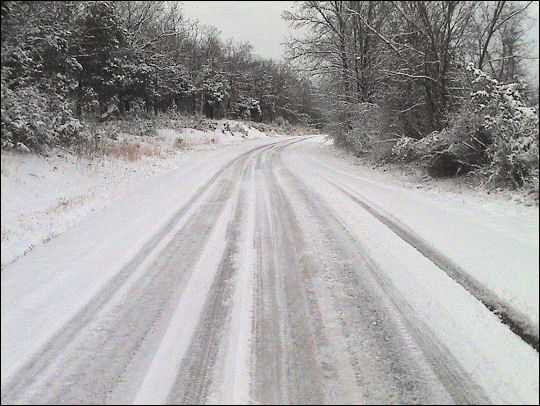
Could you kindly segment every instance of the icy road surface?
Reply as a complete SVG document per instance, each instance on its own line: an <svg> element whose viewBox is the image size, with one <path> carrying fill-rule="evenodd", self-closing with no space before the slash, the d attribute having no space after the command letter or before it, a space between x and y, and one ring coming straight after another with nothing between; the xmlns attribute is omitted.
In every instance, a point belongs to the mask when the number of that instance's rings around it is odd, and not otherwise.
<svg viewBox="0 0 540 406"><path fill-rule="evenodd" d="M178 170L151 179L128 193L120 194L102 210L10 265L2 271L2 404L25 403L159 404L164 403L431 403L437 404L538 403L538 210L529 218L506 216L445 201L377 178L331 155L321 136L260 142L209 155Z"/></svg>

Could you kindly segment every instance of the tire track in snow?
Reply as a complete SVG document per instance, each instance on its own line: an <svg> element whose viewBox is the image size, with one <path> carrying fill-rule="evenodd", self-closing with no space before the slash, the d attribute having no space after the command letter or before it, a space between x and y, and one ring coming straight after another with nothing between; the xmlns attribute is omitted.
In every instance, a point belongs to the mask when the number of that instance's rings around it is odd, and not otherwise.
<svg viewBox="0 0 540 406"><path fill-rule="evenodd" d="M237 267L234 256L238 249L237 242L240 233L239 226L244 208L246 190L242 187L247 179L252 158L274 148L279 147L274 144L253 153L242 163L240 172L235 178L235 186L230 198L229 216L221 215L216 227L220 227L219 235L214 231L208 244L215 247L211 250L206 250L192 274L191 279L182 296L166 334L154 357L152 364L134 401L136 403L201 403L207 399L214 375L213 371L219 349L223 343L223 336L225 320L231 312L233 288L237 282L235 278ZM225 230L226 218L231 218ZM299 140L284 143L288 145ZM172 348L172 342L178 343Z"/></svg>
<svg viewBox="0 0 540 406"><path fill-rule="evenodd" d="M234 258L237 271L236 281L232 298L233 303L228 330L228 340L221 345L225 350L225 359L222 366L223 372L222 376L213 378L220 382L211 403L222 403L245 404L250 403L250 394L251 356L250 351L253 333L252 326L254 294L254 269L255 261L253 253L255 246L255 206L256 194L255 167L251 166L248 179L243 186L247 195L245 213L242 219L243 224L241 237L237 245L237 253Z"/></svg>
<svg viewBox="0 0 540 406"><path fill-rule="evenodd" d="M317 361L317 354L320 343L320 338L315 331L322 323L309 278L300 260L302 253L297 244L301 236L296 225L296 220L275 177L273 170L273 155L286 147L281 145L265 154L265 159L258 163L264 184L261 188L258 213L264 213L263 221L259 221L258 232L261 237L257 261L256 312L254 322L256 333L254 346L255 358L254 383L252 389L252 397L256 402L269 403L317 404L324 400L321 384L321 370Z"/></svg>
<svg viewBox="0 0 540 406"><path fill-rule="evenodd" d="M254 315L252 323L254 333L252 346L253 356L253 380L251 388L251 398L260 403L273 404L286 404L286 391L284 390L285 370L284 352L282 348L283 339L283 332L280 323L281 311L278 303L277 292L277 280L274 255L263 255L264 251L274 253L272 236L270 232L270 217L266 194L265 184L263 180L264 174L262 170L262 157L259 157L256 164L256 173L260 179L257 183L256 205L255 244L256 257L255 270L255 300Z"/></svg>
<svg viewBox="0 0 540 406"><path fill-rule="evenodd" d="M184 402L197 403L196 396L203 395L208 383L206 379L208 371L212 361L212 353L215 349L214 340L219 331L219 325L201 338L200 329L208 325L214 326L208 318L209 310L211 315L219 319L220 315L218 303L225 295L225 290L220 291L217 296L214 292L217 286L224 288L223 278L230 275L226 272L220 272L220 266L224 266L224 259L228 258L230 244L225 242L228 233L232 231L229 219L238 213L240 205L237 194L235 190L230 197L224 210L207 242L203 252L193 270L192 275L182 295L150 366L133 402L137 404L160 404L171 401L169 396L175 397L178 366L182 367L191 356L194 346L198 344L208 344L203 349L199 363L194 367L200 367L199 371L192 370L193 380L187 379L188 389L193 391L186 394L188 398ZM208 297L216 299L208 307Z"/></svg>
<svg viewBox="0 0 540 406"><path fill-rule="evenodd" d="M253 167L258 165L265 153L301 141L295 141L269 147L252 154L257 163L249 161L243 170L238 187L238 203L227 230L227 241L211 287L206 297L206 301L189 347L182 356L175 382L167 399L167 403L180 403L199 404L208 400L215 375L214 370L220 348L225 347L224 373L220 378L225 380L218 385L217 393L213 396L224 396L225 403L235 399L247 399L249 392L248 372L249 367L246 350L236 340L240 340L245 344L249 341L250 331L241 332L233 328L246 329L240 323L239 317L245 322L250 312L250 304L243 301L240 296L249 296L249 285L252 281L249 275L249 260L237 261L239 255L249 258L249 252L252 246L249 242L253 224L250 220L253 195L245 186L252 176ZM229 336L225 335L227 320L231 318L229 329ZM248 289L248 293L243 293L242 289ZM243 231L239 228L243 224Z"/></svg>
<svg viewBox="0 0 540 406"><path fill-rule="evenodd" d="M379 220L397 235L416 249L481 302L485 307L493 313L517 335L524 341L538 352L539 348L539 336L538 332L526 316L509 305L494 292L482 284L456 263L442 253L408 227L395 218L365 199L352 194L336 183L328 181Z"/></svg>
<svg viewBox="0 0 540 406"><path fill-rule="evenodd" d="M176 357L178 365L173 384L166 401L169 404L201 404L206 401L213 378L213 370L223 335L226 319L232 309L233 302L232 297L235 284L235 277L238 271L235 265L234 257L238 249L237 245L240 233L241 218L246 204L245 192L241 190L242 183L246 182L248 171L247 166L239 177L238 187L234 194L235 207L230 210L232 215L223 220L227 226L223 228L222 240L226 242L219 255L214 251L208 253L216 258L214 263L199 271L212 274L212 283L207 293L203 296L199 284L193 286L193 294L205 297L205 301L201 305L200 318L196 325L192 327L193 335L184 353ZM190 303L190 311L197 311L192 308L194 303ZM179 346L189 341L182 341ZM183 326L186 331L190 327Z"/></svg>
<svg viewBox="0 0 540 406"><path fill-rule="evenodd" d="M63 356L66 349L96 317L111 300L126 282L137 267L139 268L181 220L189 221L185 217L192 214L193 209L199 209L197 219L190 224L187 229L180 230L176 235L196 235L201 233L205 218L209 225L213 226L212 217L208 218L208 213L215 214L219 206L199 208L200 200L212 191L222 179L221 194L228 192L228 188L236 181L236 168L248 159L251 153L273 147L276 143L255 148L242 154L225 165L207 182L198 189L193 196L160 230L139 252L136 256L117 273L99 294L98 294L67 324L39 351L22 367L2 389L2 403L9 402L26 392L31 392L31 388L47 380L48 370L51 364L58 361ZM203 244L196 242L187 252L193 254L191 262L186 259L186 265L192 262L198 251L197 247ZM156 274L159 269L158 265L152 273ZM66 380L65 384L72 385L72 381ZM58 380L55 385L59 385L64 381ZM88 376L84 379L93 379ZM81 377L75 377L75 381ZM170 253L166 255L170 257ZM126 320L130 320L129 316Z"/></svg>
<svg viewBox="0 0 540 406"><path fill-rule="evenodd" d="M528 317L503 300L493 291L474 278L464 269L399 220L364 197L357 193L353 194L339 182L312 171L315 174L339 190L350 199L364 209L429 260L483 304L486 308L494 314L514 333L538 352L539 348L539 332Z"/></svg>
<svg viewBox="0 0 540 406"><path fill-rule="evenodd" d="M330 245L337 251L336 258L350 258L349 265L336 271L336 275L345 274L351 283L366 287L359 291L350 291L350 283L345 283L343 288L355 298L354 305L366 309L372 308L372 314L378 318L373 327L364 331L369 335L376 334L372 339L379 342L381 347L388 346L385 355L393 360L390 365L382 368L390 368L383 380L398 375L397 386L389 385L390 391L382 396L389 396L393 390L401 388L405 390L395 400L401 403L410 396L410 402L414 403L421 400L415 398L421 392L422 382L425 378L415 381L414 374L410 376L412 365L419 362L417 374L430 374L422 364L427 363L441 384L457 403L482 404L487 401L487 397L479 386L474 383L456 360L435 338L427 326L415 317L412 309L383 274L358 246L357 242L347 227L324 202L322 198L279 159L281 168L280 172L294 191L297 199L303 201L315 218L323 222L325 231L332 236L332 241L339 241ZM399 348L406 347L414 354L419 354L410 363L400 362ZM385 313L389 315L396 312L397 316L390 324ZM379 303L389 302L387 309L381 308ZM368 355L379 353L375 346ZM374 297L371 301L366 301L365 295ZM328 236L319 236L320 241L324 241ZM428 397L421 402L433 402ZM345 323L349 324L354 319L348 318ZM360 325L366 320L359 320ZM381 298L376 299L377 293ZM368 313L363 316L371 317ZM391 370L396 367L395 373Z"/></svg>

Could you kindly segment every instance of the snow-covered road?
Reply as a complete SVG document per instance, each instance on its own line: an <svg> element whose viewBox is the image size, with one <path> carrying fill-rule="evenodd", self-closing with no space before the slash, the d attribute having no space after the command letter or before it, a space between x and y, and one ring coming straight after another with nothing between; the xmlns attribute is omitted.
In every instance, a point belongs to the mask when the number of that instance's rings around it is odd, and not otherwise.
<svg viewBox="0 0 540 406"><path fill-rule="evenodd" d="M268 140L208 154L208 158L154 178L115 199L101 211L3 269L2 276L2 403L151 403L435 403L443 404L538 403L539 391L538 308L538 209L533 219L490 212L389 183L332 155L322 136ZM505 323L494 313L502 313Z"/></svg>

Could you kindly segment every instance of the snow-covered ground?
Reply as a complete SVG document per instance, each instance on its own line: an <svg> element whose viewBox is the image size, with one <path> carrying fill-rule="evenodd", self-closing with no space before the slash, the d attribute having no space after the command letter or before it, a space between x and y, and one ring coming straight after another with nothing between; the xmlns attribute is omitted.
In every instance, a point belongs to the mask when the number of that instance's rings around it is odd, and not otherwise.
<svg viewBox="0 0 540 406"><path fill-rule="evenodd" d="M444 185L430 184L431 188L427 189L420 183L397 180L394 174L389 174L361 165L352 166L350 162L344 161L339 151L332 148L321 148L318 142L308 147L309 153L304 152L300 160L327 170L326 176L337 175L337 183L392 219L396 220L418 235L432 247L442 253L477 281L482 287L486 287L505 303L509 304L525 317L537 333L539 322L539 236L539 208L515 203L496 195L488 195L464 189L458 193Z"/></svg>
<svg viewBox="0 0 540 406"><path fill-rule="evenodd" d="M515 333L450 271L443 267L446 259L475 279L480 287L526 317L524 321L538 332L538 208L492 202L483 204L439 190L426 191L408 187L390 177L344 162L318 137L276 138L260 137L251 141L182 155L178 166L111 193L101 208L45 244L5 267L2 273L2 403L263 403L322 403L537 404L539 397L539 352Z"/></svg>
<svg viewBox="0 0 540 406"><path fill-rule="evenodd" d="M177 168L187 167L204 156L212 155L208 150L218 151L238 143L269 138L266 134L243 122L232 120L216 120L214 130L203 130L190 128L170 129L157 129L155 136L135 136L127 134L118 134L115 141L111 142L113 153L92 159L73 155L57 149L47 157L34 154L6 152L1 153L1 260L2 268L33 248L54 238L88 215L103 208L110 199L132 185L136 185L159 173ZM121 152L127 147L133 152L133 157Z"/></svg>
<svg viewBox="0 0 540 406"><path fill-rule="evenodd" d="M467 369L478 383L491 389L490 395L499 402L512 402L509 388L525 385L531 399L538 398L538 353L515 342L510 344L509 327L487 321L498 318L479 306L480 301L455 282L459 277L450 277L432 262L439 255L449 260L477 282L484 299L491 300L493 295L510 309L516 310L523 323L538 340L539 268L539 207L529 207L511 202L496 196L484 196L473 194L458 194L443 187L423 190L390 175L343 161L338 152L319 138L307 141L286 156L285 161L308 184L313 188L356 239L375 269L380 270L381 283L386 284L390 296L394 292L403 296L413 312L424 321ZM419 237L421 244L396 231L392 223ZM484 364L488 359L497 360L489 369ZM368 206L375 210L357 210ZM386 224L380 220L384 217L389 220Z"/></svg>

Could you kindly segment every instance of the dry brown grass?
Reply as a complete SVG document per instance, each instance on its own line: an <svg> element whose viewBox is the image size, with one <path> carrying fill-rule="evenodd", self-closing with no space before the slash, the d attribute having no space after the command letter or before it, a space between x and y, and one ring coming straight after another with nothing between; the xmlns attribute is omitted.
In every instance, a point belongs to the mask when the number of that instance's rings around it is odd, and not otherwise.
<svg viewBox="0 0 540 406"><path fill-rule="evenodd" d="M139 160L142 156L157 156L161 155L160 149L156 147L142 146L138 143L131 142L124 140L120 142L103 146L102 149L103 154L106 155L131 161L135 161Z"/></svg>

